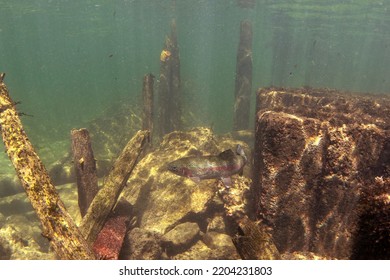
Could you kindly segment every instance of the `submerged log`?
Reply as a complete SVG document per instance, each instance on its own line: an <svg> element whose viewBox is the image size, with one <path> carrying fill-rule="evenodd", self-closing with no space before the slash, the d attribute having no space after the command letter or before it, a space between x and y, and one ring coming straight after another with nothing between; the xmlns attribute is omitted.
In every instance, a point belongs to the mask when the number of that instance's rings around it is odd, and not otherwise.
<svg viewBox="0 0 390 280"><path fill-rule="evenodd" d="M103 186L96 195L89 208L80 225L80 230L86 238L89 244L91 244L95 241L98 234L102 228L107 218L117 201L118 197L125 185L148 139L149 131L138 131L136 134L127 144L114 164L113 169L107 177Z"/></svg>
<svg viewBox="0 0 390 280"><path fill-rule="evenodd" d="M160 56L160 73L158 94L159 114L159 124L158 128L160 137L175 130L179 130L181 126L181 112L180 79L180 69L179 48L177 42L176 24L173 20L171 27L171 35L166 37L164 48Z"/></svg>
<svg viewBox="0 0 390 280"><path fill-rule="evenodd" d="M81 129L77 130L75 129L71 131L72 146L74 169L75 167L77 181L78 193L78 202L82 218L86 213L88 208L98 191L98 181L96 167L96 163L91 145L89 134L87 129Z"/></svg>
<svg viewBox="0 0 390 280"><path fill-rule="evenodd" d="M81 233L68 213L55 188L52 183L47 171L34 149L27 136L24 130L14 103L11 99L7 87L3 82L4 74L0 74L0 127L7 154L14 166L17 174L28 197L42 225L43 229L42 235L49 239L51 246L60 259L95 259L94 254Z"/></svg>
<svg viewBox="0 0 390 280"><path fill-rule="evenodd" d="M237 55L236 69L235 92L234 119L233 130L245 130L249 128L250 101L252 86L252 25L250 21L242 21L240 29L240 38Z"/></svg>
<svg viewBox="0 0 390 280"><path fill-rule="evenodd" d="M142 128L143 130L147 130L150 132L150 136L149 142L152 143L153 129L154 107L154 93L153 89L154 83L154 76L151 74L147 74L144 76L143 83L143 119Z"/></svg>

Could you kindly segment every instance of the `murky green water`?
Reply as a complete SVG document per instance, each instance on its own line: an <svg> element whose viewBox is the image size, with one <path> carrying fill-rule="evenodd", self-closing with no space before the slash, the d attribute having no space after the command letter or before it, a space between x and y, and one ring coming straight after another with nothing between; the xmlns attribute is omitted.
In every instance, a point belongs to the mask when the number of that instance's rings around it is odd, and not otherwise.
<svg viewBox="0 0 390 280"><path fill-rule="evenodd" d="M0 0L0 71L7 74L5 79L13 99L22 102L18 109L34 117L23 116L24 125L34 144L38 145L42 139L61 139L69 137L69 130L97 117L115 102L130 101L139 107L143 75L150 72L158 76L160 64L159 59L165 37L170 30L170 21L176 18L181 61L181 78L184 100L190 103L195 117L218 132L225 132L231 130L233 115L235 69L240 20L247 19L253 22L253 89L266 86L299 86L326 87L363 92L385 93L390 91L390 1L342 0L286 0L282 1L258 0L254 9L242 8L234 0L117 0L113 1L93 0L28 0L8 1Z"/></svg>

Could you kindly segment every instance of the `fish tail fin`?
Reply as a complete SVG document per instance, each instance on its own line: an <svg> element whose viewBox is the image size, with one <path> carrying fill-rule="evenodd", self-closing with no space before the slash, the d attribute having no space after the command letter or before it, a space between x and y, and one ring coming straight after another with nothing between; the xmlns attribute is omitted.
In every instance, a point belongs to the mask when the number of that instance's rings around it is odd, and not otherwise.
<svg viewBox="0 0 390 280"><path fill-rule="evenodd" d="M239 144L237 144L237 146L236 151L238 155L242 156L245 160L246 162L247 160L247 158L243 149L241 145Z"/></svg>

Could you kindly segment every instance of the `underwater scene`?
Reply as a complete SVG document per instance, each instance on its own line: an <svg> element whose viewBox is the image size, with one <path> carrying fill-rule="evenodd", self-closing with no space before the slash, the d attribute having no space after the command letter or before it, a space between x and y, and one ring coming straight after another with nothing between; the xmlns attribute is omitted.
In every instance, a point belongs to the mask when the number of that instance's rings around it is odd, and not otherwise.
<svg viewBox="0 0 390 280"><path fill-rule="evenodd" d="M303 260L390 259L390 0L112 0L26 0L10 1L0 0L0 128L2 136L0 162L0 260L88 259L111 260L216 260L220 259Z"/></svg>

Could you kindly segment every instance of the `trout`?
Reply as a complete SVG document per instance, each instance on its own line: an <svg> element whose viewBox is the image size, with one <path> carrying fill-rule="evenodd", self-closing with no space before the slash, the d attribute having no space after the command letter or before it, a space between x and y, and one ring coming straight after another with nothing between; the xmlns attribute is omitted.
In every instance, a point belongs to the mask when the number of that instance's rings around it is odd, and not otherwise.
<svg viewBox="0 0 390 280"><path fill-rule="evenodd" d="M242 145L237 145L236 152L234 152L230 149L224 151L217 155L184 157L169 163L168 166L168 170L177 175L189 178L198 183L200 180L207 179L221 179L226 187L231 187L231 180L230 176L242 172L243 168L247 161L247 158L241 146Z"/></svg>

